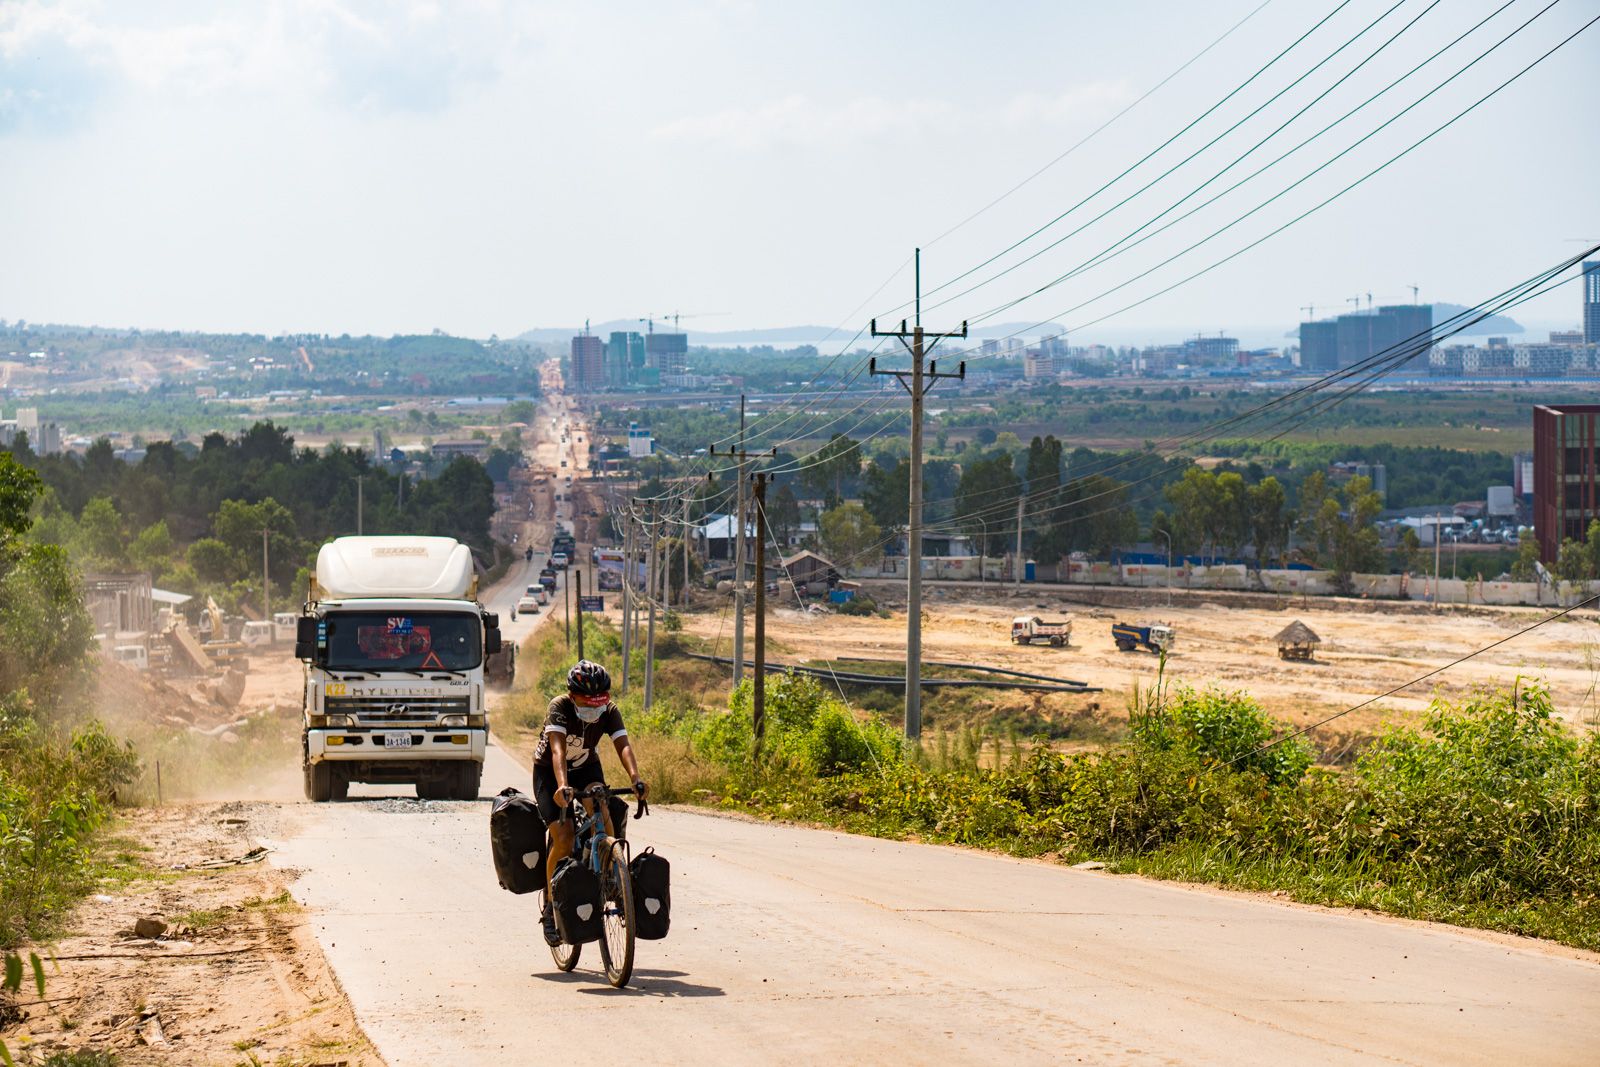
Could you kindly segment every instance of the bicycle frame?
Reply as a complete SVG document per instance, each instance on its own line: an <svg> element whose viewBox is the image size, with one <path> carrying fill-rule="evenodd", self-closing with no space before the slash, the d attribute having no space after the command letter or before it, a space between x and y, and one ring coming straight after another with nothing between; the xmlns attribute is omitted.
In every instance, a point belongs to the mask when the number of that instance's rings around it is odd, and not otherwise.
<svg viewBox="0 0 1600 1067"><path fill-rule="evenodd" d="M567 807L568 815L574 826L573 858L589 866L598 879L603 876L603 859L613 838L606 831L606 823L602 807L611 796L634 795L633 787L609 788L596 782L573 796ZM635 817L641 817L649 812L645 801L640 799ZM586 806L582 806L583 816L579 815L580 801L592 801L594 806L592 811Z"/></svg>

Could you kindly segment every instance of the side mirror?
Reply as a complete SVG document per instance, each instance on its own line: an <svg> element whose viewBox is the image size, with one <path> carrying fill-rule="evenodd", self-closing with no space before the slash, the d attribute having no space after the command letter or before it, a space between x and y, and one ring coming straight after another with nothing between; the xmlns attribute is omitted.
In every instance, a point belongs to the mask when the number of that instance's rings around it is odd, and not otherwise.
<svg viewBox="0 0 1600 1067"><path fill-rule="evenodd" d="M489 630L497 630L499 627L499 618L498 613L492 612L485 612L483 616L485 628Z"/></svg>
<svg viewBox="0 0 1600 1067"><path fill-rule="evenodd" d="M295 657L300 660L309 661L315 658L321 620L315 616L304 615L297 618L295 648Z"/></svg>
<svg viewBox="0 0 1600 1067"><path fill-rule="evenodd" d="M485 646L486 654L493 655L501 652L503 645L501 633L499 629L486 629L485 640Z"/></svg>

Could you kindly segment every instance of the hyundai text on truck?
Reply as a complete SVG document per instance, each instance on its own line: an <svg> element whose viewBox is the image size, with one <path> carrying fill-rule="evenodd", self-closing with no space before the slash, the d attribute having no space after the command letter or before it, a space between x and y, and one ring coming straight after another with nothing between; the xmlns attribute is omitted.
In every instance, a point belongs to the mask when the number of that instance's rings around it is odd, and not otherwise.
<svg viewBox="0 0 1600 1067"><path fill-rule="evenodd" d="M476 580L469 548L450 538L413 536L340 537L320 547L312 591L297 625L295 653L306 664L303 703L303 769L306 798L317 802L344 798L351 782L412 784L423 799L477 799L488 739L484 660L502 649L498 618L476 601Z"/></svg>

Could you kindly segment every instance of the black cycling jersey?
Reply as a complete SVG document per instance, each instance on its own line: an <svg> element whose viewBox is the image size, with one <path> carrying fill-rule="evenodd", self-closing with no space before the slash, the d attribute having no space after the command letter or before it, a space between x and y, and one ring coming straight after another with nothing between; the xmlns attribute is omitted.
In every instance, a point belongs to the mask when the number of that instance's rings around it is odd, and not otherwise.
<svg viewBox="0 0 1600 1067"><path fill-rule="evenodd" d="M566 736L566 763L569 768L579 768L589 760L591 753L604 737L618 738L627 735L620 712L615 703L608 704L594 723L584 723L578 716L576 706L569 695L561 695L551 699L534 760L535 766L549 768L552 763L549 735L557 732Z"/></svg>

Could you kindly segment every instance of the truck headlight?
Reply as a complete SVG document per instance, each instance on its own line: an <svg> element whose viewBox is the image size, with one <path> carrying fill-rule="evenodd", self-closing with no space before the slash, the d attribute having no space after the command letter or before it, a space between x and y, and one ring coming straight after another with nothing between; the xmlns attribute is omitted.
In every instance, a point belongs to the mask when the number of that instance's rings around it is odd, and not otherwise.
<svg viewBox="0 0 1600 1067"><path fill-rule="evenodd" d="M329 714L323 717L325 726L332 728L349 728L352 724L352 717L347 714Z"/></svg>
<svg viewBox="0 0 1600 1067"><path fill-rule="evenodd" d="M440 717L440 725L447 727L466 727L468 715L463 714L448 714Z"/></svg>

